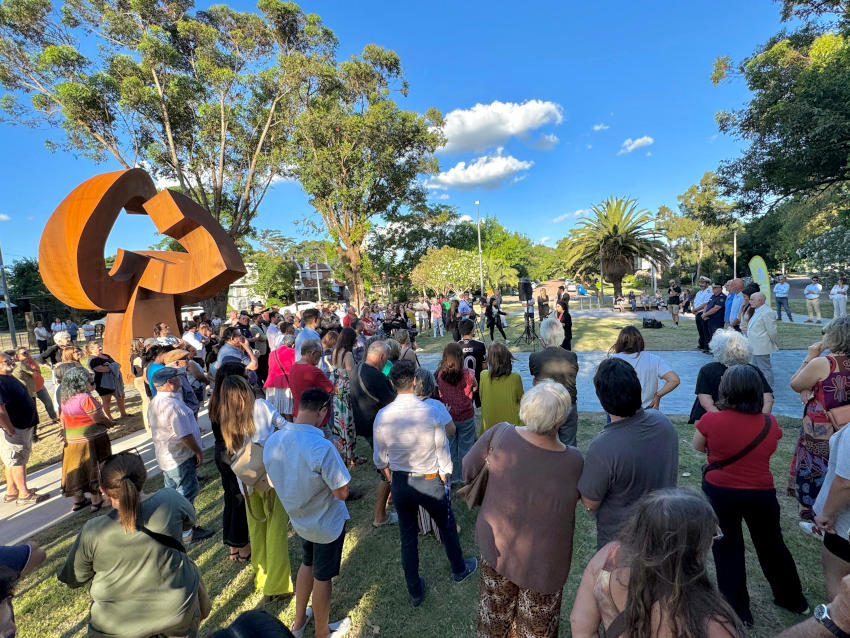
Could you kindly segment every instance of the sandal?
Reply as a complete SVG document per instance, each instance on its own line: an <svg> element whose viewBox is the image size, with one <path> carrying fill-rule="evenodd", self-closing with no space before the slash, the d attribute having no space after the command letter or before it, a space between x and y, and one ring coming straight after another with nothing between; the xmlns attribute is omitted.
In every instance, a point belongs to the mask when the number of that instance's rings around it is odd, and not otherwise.
<svg viewBox="0 0 850 638"><path fill-rule="evenodd" d="M15 501L19 498L17 494L14 495L5 495L3 501L5 503L10 503Z"/></svg>
<svg viewBox="0 0 850 638"><path fill-rule="evenodd" d="M237 560L239 555L237 549L232 549L229 553L229 560L231 561L235 561Z"/></svg>
<svg viewBox="0 0 850 638"><path fill-rule="evenodd" d="M91 504L91 501L87 497L82 500L74 503L72 507L72 512L76 512L80 511Z"/></svg>
<svg viewBox="0 0 850 638"><path fill-rule="evenodd" d="M93 513L97 512L102 508L104 504L103 500L99 501L101 502L95 503L97 504L93 503L91 505L90 511Z"/></svg>
<svg viewBox="0 0 850 638"><path fill-rule="evenodd" d="M34 490L30 489L30 495L25 497L19 497L16 501L16 506L26 506L40 503L49 499L51 495L47 494L37 494Z"/></svg>
<svg viewBox="0 0 850 638"><path fill-rule="evenodd" d="M251 556L250 552L247 556L242 556L237 553L236 556L236 561L238 562L245 563L249 563L251 560Z"/></svg>

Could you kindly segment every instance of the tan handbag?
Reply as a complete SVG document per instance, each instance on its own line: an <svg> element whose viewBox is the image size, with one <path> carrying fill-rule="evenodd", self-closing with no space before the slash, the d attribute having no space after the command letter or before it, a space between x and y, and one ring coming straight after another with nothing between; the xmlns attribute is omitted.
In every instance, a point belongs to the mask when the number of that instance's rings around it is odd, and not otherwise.
<svg viewBox="0 0 850 638"><path fill-rule="evenodd" d="M850 404L836 407L826 411L826 413L835 432L843 428L848 423L850 423Z"/></svg>
<svg viewBox="0 0 850 638"><path fill-rule="evenodd" d="M493 427L502 426L500 430L494 433L490 440L490 444L481 469L471 481L457 491L457 496L462 497L470 509L482 504L489 477L489 456L497 446L498 442L504 433L511 425L505 421Z"/></svg>

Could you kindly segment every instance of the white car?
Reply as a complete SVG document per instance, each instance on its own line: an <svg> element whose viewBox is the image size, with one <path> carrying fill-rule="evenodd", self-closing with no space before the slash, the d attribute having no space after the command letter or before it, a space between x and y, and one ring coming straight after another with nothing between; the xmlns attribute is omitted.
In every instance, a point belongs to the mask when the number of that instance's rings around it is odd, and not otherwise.
<svg viewBox="0 0 850 638"><path fill-rule="evenodd" d="M310 308L318 308L317 303L313 302L304 301L300 301L286 307L280 308L279 312L283 314L288 313L296 314L296 313L304 310Z"/></svg>
<svg viewBox="0 0 850 638"><path fill-rule="evenodd" d="M569 285L568 283L566 290L571 293L575 293L577 289L576 285L574 283L570 283Z"/></svg>

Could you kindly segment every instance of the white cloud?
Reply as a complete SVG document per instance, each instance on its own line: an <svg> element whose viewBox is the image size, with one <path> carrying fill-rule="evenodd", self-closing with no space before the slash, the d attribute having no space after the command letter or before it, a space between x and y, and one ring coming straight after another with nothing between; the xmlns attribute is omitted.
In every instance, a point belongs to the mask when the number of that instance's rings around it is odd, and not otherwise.
<svg viewBox="0 0 850 638"><path fill-rule="evenodd" d="M538 243L544 245L551 239L549 236L546 236L539 239Z"/></svg>
<svg viewBox="0 0 850 638"><path fill-rule="evenodd" d="M552 134L544 134L533 144L531 146L539 150L543 151L547 151L552 149L558 144L560 140L556 135Z"/></svg>
<svg viewBox="0 0 850 638"><path fill-rule="evenodd" d="M11 221L11 217L9 215L2 213L0 213L0 221Z"/></svg>
<svg viewBox="0 0 850 638"><path fill-rule="evenodd" d="M652 153L650 152L646 152L646 157L648 157L652 156Z"/></svg>
<svg viewBox="0 0 850 638"><path fill-rule="evenodd" d="M445 190L451 188L456 188L460 190L471 190L477 188L484 188L488 190L493 190L502 186L504 182L514 177L521 171L527 170L533 166L533 162L520 160L510 155L505 156L501 154L501 147L495 155L488 155L480 157L468 164L464 162L457 163L453 168L427 180L425 184L428 188Z"/></svg>
<svg viewBox="0 0 850 638"><path fill-rule="evenodd" d="M610 126L603 123L599 123L592 126L593 131L599 131L606 130L610 128Z"/></svg>
<svg viewBox="0 0 850 638"><path fill-rule="evenodd" d="M461 215L459 219L460 222L472 222L473 218L469 215Z"/></svg>
<svg viewBox="0 0 850 638"><path fill-rule="evenodd" d="M450 197L447 193L443 193L437 198L440 200L449 200L450 198Z"/></svg>
<svg viewBox="0 0 850 638"><path fill-rule="evenodd" d="M627 138L622 144L622 148L618 151L618 155L632 152L638 148L650 145L654 143L654 139L649 136L643 136L637 139Z"/></svg>
<svg viewBox="0 0 850 638"><path fill-rule="evenodd" d="M565 213L556 217L551 220L552 223L560 223L574 217L578 218L583 216L586 214L591 212L590 209L579 209L573 212Z"/></svg>
<svg viewBox="0 0 850 638"><path fill-rule="evenodd" d="M445 118L444 133L448 143L441 149L447 152L480 151L501 143L514 136L522 138L527 136L529 132L548 124L560 124L564 119L561 105L550 101L530 100L520 104L516 103L495 101L490 104L477 104L469 109L456 109L448 113Z"/></svg>

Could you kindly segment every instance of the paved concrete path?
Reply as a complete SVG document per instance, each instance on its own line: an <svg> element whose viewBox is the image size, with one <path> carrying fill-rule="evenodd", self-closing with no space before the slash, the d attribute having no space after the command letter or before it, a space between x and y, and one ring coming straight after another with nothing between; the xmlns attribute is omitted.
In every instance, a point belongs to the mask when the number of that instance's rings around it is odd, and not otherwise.
<svg viewBox="0 0 850 638"><path fill-rule="evenodd" d="M28 485L38 489L39 493L51 493L51 499L36 505L18 508L14 503L3 503L0 498L0 545L16 544L53 525L75 514L70 511L71 500L61 496L61 462L53 465L46 466L28 474ZM148 432L144 429L112 442L112 449L114 453L135 448L143 458L149 477L161 472L155 460L153 444ZM206 410L199 415L199 423L202 430L202 442L204 449L214 446L214 440ZM0 496L6 496L5 484L0 492Z"/></svg>
<svg viewBox="0 0 850 638"><path fill-rule="evenodd" d="M699 369L714 358L700 352L676 351L653 351L668 363L680 377L681 385L662 399L661 408L664 413L689 415L695 397L694 390ZM791 390L789 385L790 377L799 367L806 354L806 350L783 350L774 354L772 359L775 378L775 400L773 414L795 417L802 416L802 406L798 395ZM602 411L596 396L592 381L596 368L607 354L600 352L578 352L579 366L579 374L577 379L578 407L579 411ZM531 388L532 381L528 365L529 352L514 353L518 360L514 363L514 370L521 374L525 388ZM428 369L435 371L440 360L440 354L418 354L420 363Z"/></svg>

